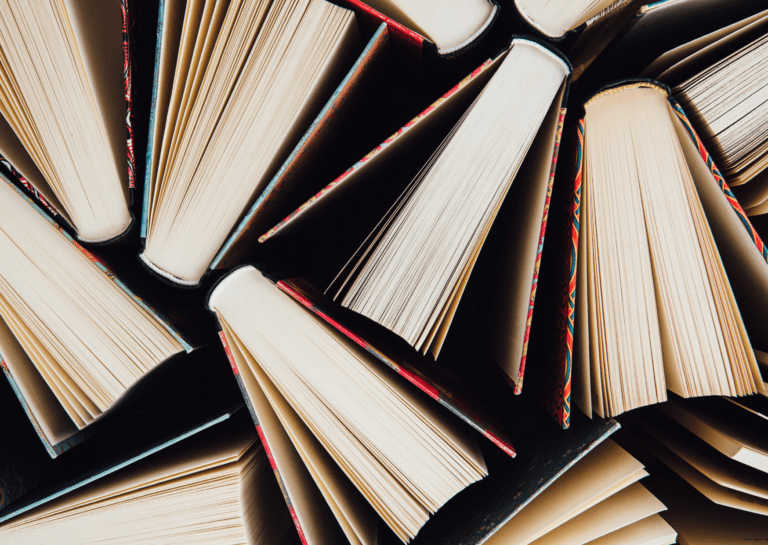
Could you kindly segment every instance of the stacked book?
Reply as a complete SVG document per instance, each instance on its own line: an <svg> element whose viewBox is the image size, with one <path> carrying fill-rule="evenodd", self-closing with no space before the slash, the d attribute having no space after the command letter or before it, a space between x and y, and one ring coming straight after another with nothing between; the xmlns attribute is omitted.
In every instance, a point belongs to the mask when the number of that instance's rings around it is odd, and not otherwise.
<svg viewBox="0 0 768 545"><path fill-rule="evenodd" d="M0 542L12 544L327 544L704 545L768 541L768 247L768 6L751 0L54 0L0 0L0 368Z"/></svg>

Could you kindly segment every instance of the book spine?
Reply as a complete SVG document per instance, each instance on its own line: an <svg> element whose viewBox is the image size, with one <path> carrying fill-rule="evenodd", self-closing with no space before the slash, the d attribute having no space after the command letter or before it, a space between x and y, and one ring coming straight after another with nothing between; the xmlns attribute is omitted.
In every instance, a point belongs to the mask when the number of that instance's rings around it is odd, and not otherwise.
<svg viewBox="0 0 768 545"><path fill-rule="evenodd" d="M132 87L131 53L129 27L129 13L128 0L121 0L122 15L123 21L122 30L122 34L124 57L124 74L125 90L126 112L127 136L127 162L129 182L129 187L131 190L135 188L135 178L136 166L134 150L134 137L132 120L133 110Z"/></svg>
<svg viewBox="0 0 768 545"><path fill-rule="evenodd" d="M361 25L374 28L378 27L381 22L387 25L389 32L399 48L405 51L412 57L420 61L422 57L425 38L416 32L387 17L359 0L337 0L337 3L355 12Z"/></svg>
<svg viewBox="0 0 768 545"><path fill-rule="evenodd" d="M554 181L559 154L563 128L566 112L566 108L562 107L559 116L550 171L543 215L540 232L530 297L520 367L517 381L514 383L515 393L520 394L522 390L528 348L535 301L538 284L539 274L544 243L549 214Z"/></svg>
<svg viewBox="0 0 768 545"><path fill-rule="evenodd" d="M576 151L577 171L575 176L573 189L570 194L570 217L566 228L570 248L564 259L563 270L567 272L567 278L562 294L561 308L563 313L559 327L560 343L560 352L557 358L558 382L556 389L556 404L551 407L551 412L561 426L565 429L570 427L571 405L571 380L573 357L575 312L578 266L579 235L580 229L583 168L583 149L585 129L585 122L582 118L577 125L577 146Z"/></svg>
<svg viewBox="0 0 768 545"><path fill-rule="evenodd" d="M262 243L274 235L317 201L321 199L354 172L358 170L374 157L388 147L400 137L407 132L444 102L474 79L492 64L492 60L487 60L470 74L431 105L407 123L395 133L388 138L333 181L267 232L260 236L257 242Z"/></svg>
<svg viewBox="0 0 768 545"><path fill-rule="evenodd" d="M442 405L479 432L513 458L516 454L514 448L497 427L493 425L456 394L448 391L404 361L397 362L377 349L329 315L330 311L318 305L303 293L298 284L292 281L280 280L276 286L299 303L338 330L369 353L385 364L433 399Z"/></svg>
<svg viewBox="0 0 768 545"><path fill-rule="evenodd" d="M4 156L0 155L0 162L19 183L32 194L42 208L46 210L51 217L60 217L60 214L57 209L53 207L37 189L23 176L21 172L16 169Z"/></svg>
<svg viewBox="0 0 768 545"><path fill-rule="evenodd" d="M281 475L275 462L274 457L255 410L251 402L244 384L243 383L235 360L225 333L220 330L219 337L235 377L244 399L249 412L255 424L256 429L270 464L278 482L281 492L286 502L292 519L299 535L302 545L309 545Z"/></svg>
<svg viewBox="0 0 768 545"><path fill-rule="evenodd" d="M157 37L155 55L155 65L153 87L150 108L149 128L147 138L147 146L145 158L145 175L141 217L140 238L144 239L147 237L149 208L150 202L152 178L154 174L152 169L153 157L153 145L156 122L156 115L160 73L160 59L162 47L163 29L165 10L165 4L164 0L159 0L157 31Z"/></svg>
<svg viewBox="0 0 768 545"><path fill-rule="evenodd" d="M768 249L752 225L748 217L739 203L702 142L679 103L670 96L669 99L675 113L683 124L685 128L695 145L698 151L727 200L745 228L756 247L765 261L768 262Z"/></svg>

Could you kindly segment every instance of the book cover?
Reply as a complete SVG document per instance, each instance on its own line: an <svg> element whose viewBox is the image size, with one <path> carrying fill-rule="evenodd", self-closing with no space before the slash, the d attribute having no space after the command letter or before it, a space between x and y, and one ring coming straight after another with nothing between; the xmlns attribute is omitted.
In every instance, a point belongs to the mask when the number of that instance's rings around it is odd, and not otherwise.
<svg viewBox="0 0 768 545"><path fill-rule="evenodd" d="M89 259L94 265L138 305L148 313L165 329L176 339L186 352L191 352L195 347L179 331L176 323L168 318L163 312L135 294L107 265L104 261L78 243L69 232L55 221L23 191L6 177L0 173L0 180L10 186L54 228L79 251ZM91 431L88 427L79 431L63 441L52 443L42 430L35 416L33 415L18 383L19 377L15 377L4 361L1 367L18 399L28 416L50 456L55 457L81 443L90 436Z"/></svg>
<svg viewBox="0 0 768 545"><path fill-rule="evenodd" d="M129 392L122 401L121 410L108 413L97 423L99 431L78 448L78 454L45 461L35 466L43 469L24 491L14 502L0 512L0 522L13 518L149 456L199 432L229 420L239 412L246 418L239 393L232 381L226 362L218 349L211 347L201 350L158 371L153 382L141 393Z"/></svg>
<svg viewBox="0 0 768 545"><path fill-rule="evenodd" d="M353 313L334 305L305 282L297 278L276 281L276 286L299 303L342 333L478 431L508 455L514 457L516 452L503 428L477 403L466 395L461 387L432 364L403 347L394 347L379 337L375 330Z"/></svg>
<svg viewBox="0 0 768 545"><path fill-rule="evenodd" d="M612 418L603 421L587 422L567 432L551 428L540 428L527 437L519 460L511 461L482 481L474 484L458 494L430 519L413 541L414 545L475 545L485 541L577 462L620 428L619 424Z"/></svg>

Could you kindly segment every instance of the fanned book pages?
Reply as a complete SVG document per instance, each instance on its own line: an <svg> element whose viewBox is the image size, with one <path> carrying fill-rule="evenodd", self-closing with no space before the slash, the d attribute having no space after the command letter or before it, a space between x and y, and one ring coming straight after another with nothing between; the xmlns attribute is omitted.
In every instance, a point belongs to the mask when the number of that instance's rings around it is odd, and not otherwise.
<svg viewBox="0 0 768 545"><path fill-rule="evenodd" d="M156 273L181 285L196 286L229 234L255 196L264 188L358 54L361 41L354 13L323 0L235 0L231 2L192 0L186 3L170 0L165 7L154 115L144 207L146 247L140 258Z"/></svg>
<svg viewBox="0 0 768 545"><path fill-rule="evenodd" d="M408 29L418 32L435 44L439 55L452 55L473 44L490 27L498 13L499 7L497 3L490 0L365 0L366 4L406 26Z"/></svg>
<svg viewBox="0 0 768 545"><path fill-rule="evenodd" d="M767 541L768 537L768 527L764 516L715 504L683 480L673 475L657 479L652 479L648 484L652 492L662 500L668 508L662 515L666 522L673 526L677 532L677 542L681 545L741 545L745 543Z"/></svg>
<svg viewBox="0 0 768 545"><path fill-rule="evenodd" d="M233 366L263 438L271 452L287 500L296 514L296 524L306 543L336 543L345 536L351 543L374 544L380 517L404 543L411 540L432 514L455 494L487 474L484 459L469 428L369 352L283 292L253 267L243 267L231 273L212 290L209 305L221 323L222 332Z"/></svg>
<svg viewBox="0 0 768 545"><path fill-rule="evenodd" d="M616 3L604 17L598 18L583 31L568 52L574 64L574 79L579 79L594 61L594 67L586 74L585 81L594 78L603 83L628 77L637 77L642 71L663 58L667 60L701 47L703 43L715 36L722 36L732 26L748 20L767 8L762 2L751 0L662 0L645 3L636 0Z"/></svg>
<svg viewBox="0 0 768 545"><path fill-rule="evenodd" d="M640 484L648 475L644 465L607 437L620 427L614 420L586 422L568 433L552 428L534 430L521 439L521 456L505 465L494 465L488 478L460 493L429 521L414 542L419 545L534 544L579 545L583 544L668 545L675 543L675 531L658 516L666 507Z"/></svg>
<svg viewBox="0 0 768 545"><path fill-rule="evenodd" d="M548 198L570 68L556 53L532 40L516 38L485 88L333 282L328 290L342 305L390 329L420 351L438 356L469 277L492 227L508 233L508 243L499 257L504 274L497 291L498 312L494 325L496 342L489 345L494 358L513 381L519 381L524 358L528 311L532 298L542 221L546 222Z"/></svg>
<svg viewBox="0 0 768 545"><path fill-rule="evenodd" d="M215 544L256 544L295 545L299 541L270 465L269 457L243 410L230 419L219 419L176 438L173 444L145 452L141 459L130 461L109 474L93 476L59 498L45 502L38 507L0 524L0 539L7 544L54 543L78 545L110 543L167 545L196 543Z"/></svg>
<svg viewBox="0 0 768 545"><path fill-rule="evenodd" d="M623 543L620 539L623 532L630 531L640 543L657 543L667 545L675 543L675 531L657 515L667 508L638 481L649 475L642 464L611 440L607 440L588 453L515 514L484 543L491 545L577 545L594 542Z"/></svg>
<svg viewBox="0 0 768 545"><path fill-rule="evenodd" d="M50 454L55 456L78 442L84 429L112 407L134 383L159 364L174 355L191 349L170 324L125 287L103 263L78 245L3 176L0 181L0 252L3 256L0 269L0 352L3 358L2 367Z"/></svg>
<svg viewBox="0 0 768 545"><path fill-rule="evenodd" d="M678 401L660 407L666 416L655 410L641 412L628 419L625 438L627 446L653 468L652 477L648 481L648 488L669 507L662 515L678 532L678 542L686 545L733 544L764 541L768 536L768 466L754 463L760 456L765 457L764 427L768 422L765 415L738 407L739 401L726 398L711 398L698 400ZM764 402L761 409L765 414Z"/></svg>
<svg viewBox="0 0 768 545"><path fill-rule="evenodd" d="M665 400L668 389L685 398L718 394L740 396L764 391L764 385L723 262L732 258L719 256L727 244L733 246L738 239L713 238L709 221L739 224L736 235L745 231L737 213L713 178L716 171L708 170L687 129L685 116L669 102L668 91L651 83L640 82L608 88L589 100L582 125L584 146L579 176L581 206L578 235L578 280L575 284L576 320L574 334L581 349L574 354L573 385L575 401L587 414L612 415ZM761 257L751 241L739 252L741 260ZM745 272L744 260L741 265L728 264Z"/></svg>
<svg viewBox="0 0 768 545"><path fill-rule="evenodd" d="M50 204L75 230L80 240L93 243L110 241L126 233L133 221L129 208L134 181L133 144L130 129L130 71L129 46L123 42L128 21L128 7L119 0L79 0L30 2L15 0L4 0L0 5L0 119L0 150L25 176L43 204Z"/></svg>
<svg viewBox="0 0 768 545"><path fill-rule="evenodd" d="M639 425L650 438L643 441L644 447L672 471L711 501L722 506L749 512L766 517L768 513L768 474L763 470L755 468L724 455L712 446L670 419L660 415L649 415L639 421Z"/></svg>
<svg viewBox="0 0 768 545"><path fill-rule="evenodd" d="M768 56L768 37L763 35L768 29L768 14L734 35L721 46L688 62L694 69L709 61L712 63L675 86L672 93L685 111L720 170L749 216L768 212L768 140L763 130L763 121L768 113L768 71L765 67ZM683 65L660 77L671 84L692 68ZM713 57L723 56L723 48L732 47L755 35L759 37L713 63Z"/></svg>

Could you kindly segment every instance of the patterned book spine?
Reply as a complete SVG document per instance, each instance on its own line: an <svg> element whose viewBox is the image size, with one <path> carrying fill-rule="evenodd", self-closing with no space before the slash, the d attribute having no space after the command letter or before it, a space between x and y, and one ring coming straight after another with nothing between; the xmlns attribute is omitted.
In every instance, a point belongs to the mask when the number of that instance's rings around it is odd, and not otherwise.
<svg viewBox="0 0 768 545"><path fill-rule="evenodd" d="M683 124L686 130L693 141L698 151L727 200L747 231L755 246L765 261L768 262L768 250L758 234L752 225L748 217L730 189L727 183L722 175L693 127L684 111L676 100L671 97L669 99L675 113Z"/></svg>
<svg viewBox="0 0 768 545"><path fill-rule="evenodd" d="M553 154L550 171L543 215L541 226L536 258L533 274L533 278L525 331L523 348L518 378L513 383L515 393L520 394L522 390L531 326L533 315L543 248L551 201L553 186L559 154L562 135L563 125L565 120L566 108L562 107L559 115Z"/></svg>
<svg viewBox="0 0 768 545"><path fill-rule="evenodd" d="M360 0L338 0L338 3L354 11L361 25L376 28L381 23L385 23L390 33L398 46L409 53L412 57L420 60L422 56L422 51L425 39L424 37L400 24L370 7Z"/></svg>
<svg viewBox="0 0 768 545"><path fill-rule="evenodd" d="M350 175L355 172L410 130L431 113L449 98L463 88L490 66L493 62L489 59L436 101L370 152L337 178L312 197L279 223L261 236L258 242L263 243L279 231L302 213L344 181Z"/></svg>
<svg viewBox="0 0 768 545"><path fill-rule="evenodd" d="M127 161L129 186L130 190L135 188L135 174L136 168L134 150L134 139L132 121L132 79L131 62L129 24L129 13L128 0L121 0L122 17L123 21L122 30L122 34L124 57L124 83L126 107L127 141Z"/></svg>
<svg viewBox="0 0 768 545"><path fill-rule="evenodd" d="M573 357L574 333L579 238L582 205L583 149L585 129L585 123L583 119L578 122L576 129L577 138L576 145L576 171L573 188L570 192L568 208L570 213L565 222L563 235L567 242L568 251L562 256L563 262L560 269L568 274L562 283L560 313L558 323L558 347L556 372L553 376L554 381L550 386L551 391L547 395L549 412L564 429L569 428L571 412L571 380Z"/></svg>
<svg viewBox="0 0 768 545"><path fill-rule="evenodd" d="M275 461L274 457L255 410L253 406L241 377L229 343L225 333L220 331L219 336L231 367L246 403L250 414L255 424L257 432L267 455L269 461L289 510L291 516L301 540L302 545L308 545L308 541L302 528L289 494Z"/></svg>
<svg viewBox="0 0 768 545"><path fill-rule="evenodd" d="M4 156L0 155L0 162L21 185L30 192L42 207L53 217L58 217L60 214L33 185L33 184L26 179L21 172L16 169Z"/></svg>
<svg viewBox="0 0 768 545"><path fill-rule="evenodd" d="M369 343L351 331L330 315L331 310L312 301L298 281L292 280L284 280L277 283L278 287L302 305L317 315L361 347L381 361L474 428L513 458L516 454L514 448L502 431L487 418L480 415L478 410L471 407L469 402L461 399L457 394L442 386L436 381L418 370L406 361L401 359L397 361L377 349Z"/></svg>
<svg viewBox="0 0 768 545"><path fill-rule="evenodd" d="M158 94L159 90L160 68L160 58L162 46L163 29L165 9L165 4L164 0L159 0L158 12L157 37L154 62L154 75L150 111L149 126L145 158L145 174L142 207L140 234L141 239L147 238L148 220L152 180L154 173L152 167L154 134L156 122L156 115Z"/></svg>

